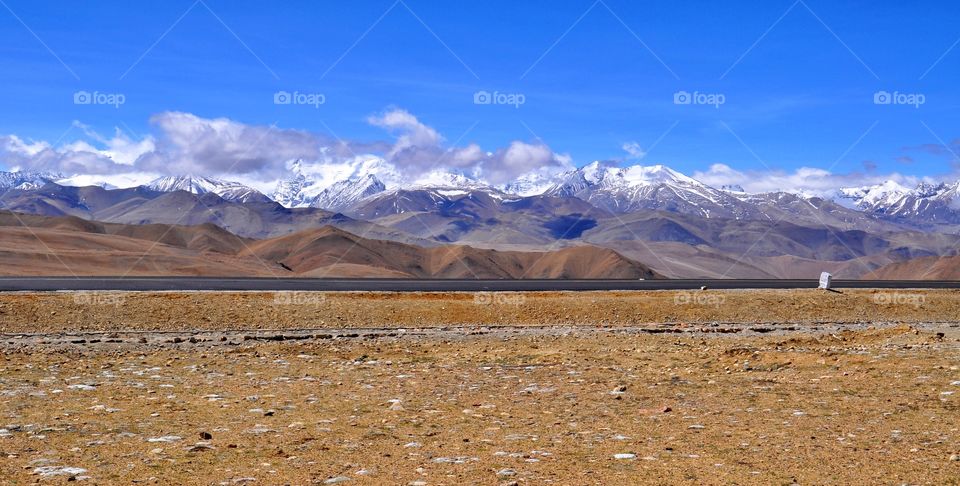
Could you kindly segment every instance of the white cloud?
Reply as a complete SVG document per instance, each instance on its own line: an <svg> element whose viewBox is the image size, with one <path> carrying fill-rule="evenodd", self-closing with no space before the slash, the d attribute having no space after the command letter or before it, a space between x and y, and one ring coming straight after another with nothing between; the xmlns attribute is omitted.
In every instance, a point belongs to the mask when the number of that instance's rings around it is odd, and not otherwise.
<svg viewBox="0 0 960 486"><path fill-rule="evenodd" d="M285 163L291 159L302 158L311 160L320 157L322 140L317 136L308 132L266 126L248 125L225 118L207 119L189 113L175 112L165 112L152 117L151 122L159 131L155 150L146 154L137 161L137 165L144 169L180 174L193 173L208 175L221 175L258 173L275 174L283 170Z"/></svg>
<svg viewBox="0 0 960 486"><path fill-rule="evenodd" d="M630 141L632 142L627 142L622 145L622 149L628 154L629 158L637 160L643 159L648 153L640 146L640 144L634 141Z"/></svg>
<svg viewBox="0 0 960 486"><path fill-rule="evenodd" d="M726 185L739 185L750 193L756 193L781 191L806 194L811 196L832 197L841 187L855 187L879 184L891 180L911 188L921 181L921 178L894 173L887 174L854 172L848 173L835 173L822 169L810 167L801 167L791 172L775 170L757 171L739 171L724 164L714 164L706 171L698 171L693 173L692 177L712 187L720 187Z"/></svg>
<svg viewBox="0 0 960 486"><path fill-rule="evenodd" d="M397 140L390 152L391 155L410 148L426 148L438 146L443 139L436 130L422 123L413 115L403 109L394 109L377 116L370 116L367 120L372 125L384 128L393 133L399 134Z"/></svg>

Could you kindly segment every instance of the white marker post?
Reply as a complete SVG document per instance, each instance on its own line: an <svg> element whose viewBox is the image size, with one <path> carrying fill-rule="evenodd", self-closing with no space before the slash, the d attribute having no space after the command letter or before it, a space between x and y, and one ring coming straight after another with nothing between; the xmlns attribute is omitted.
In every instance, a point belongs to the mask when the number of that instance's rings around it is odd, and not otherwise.
<svg viewBox="0 0 960 486"><path fill-rule="evenodd" d="M832 275L828 272L822 272L819 281L819 289L830 290L832 283Z"/></svg>

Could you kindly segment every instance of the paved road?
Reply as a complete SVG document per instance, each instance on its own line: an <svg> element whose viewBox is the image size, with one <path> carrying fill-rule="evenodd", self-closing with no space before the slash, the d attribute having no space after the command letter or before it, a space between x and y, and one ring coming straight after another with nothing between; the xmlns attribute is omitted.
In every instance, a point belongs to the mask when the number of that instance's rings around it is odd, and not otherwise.
<svg viewBox="0 0 960 486"><path fill-rule="evenodd" d="M249 278L167 277L7 277L0 279L0 291L116 290L141 291L183 290L232 291L396 291L403 292L426 291L550 291L605 290L672 290L699 289L702 285L712 289L783 289L816 288L818 280L740 279L606 280L553 280L539 279L517 280L428 279L343 279ZM833 280L834 288L960 288L960 281L885 281Z"/></svg>

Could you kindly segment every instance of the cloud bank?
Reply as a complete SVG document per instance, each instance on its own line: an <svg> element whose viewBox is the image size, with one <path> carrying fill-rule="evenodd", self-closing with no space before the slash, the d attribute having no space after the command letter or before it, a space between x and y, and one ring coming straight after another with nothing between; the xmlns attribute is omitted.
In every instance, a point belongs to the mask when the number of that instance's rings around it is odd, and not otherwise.
<svg viewBox="0 0 960 486"><path fill-rule="evenodd" d="M404 109L392 109L367 118L370 125L382 128L392 140L360 141L345 141L308 131L247 124L226 118L205 118L185 112L163 112L150 118L151 134L135 139L117 128L112 137L104 137L77 121L73 126L83 133L83 138L56 147L45 141L26 141L15 135L0 136L0 159L8 170L39 170L87 177L124 175L131 180L162 175L195 174L249 181L262 180L266 186L288 175L289 162L301 160L308 164L340 164L365 158L382 158L402 172L413 177L441 169L470 176L495 184L507 182L532 171L551 168L564 169L571 167L569 157L554 153L547 145L513 141L508 146L486 151L474 143L461 147L447 146L441 134Z"/></svg>
<svg viewBox="0 0 960 486"><path fill-rule="evenodd" d="M302 161L325 180L346 177L371 160L385 160L392 173L411 181L440 172L460 174L494 185L506 184L524 176L542 178L575 167L570 157L556 152L541 142L512 141L505 146L486 150L474 143L450 144L442 134L407 111L395 108L367 117L368 124L384 129L384 139L369 141L344 140L311 131L247 124L227 118L205 118L186 112L163 112L150 117L150 134L137 137L117 128L110 136L103 136L82 123L74 123L82 138L56 146L48 142L25 140L15 135L0 136L0 162L9 170L36 170L60 173L81 184L104 182L121 187L141 184L161 175L204 175L242 182L267 193L274 189L278 181L290 177L291 162ZM714 187L739 185L751 193L779 191L799 192L809 195L831 197L839 188L870 185L892 180L908 187L932 180L894 173L878 174L866 162L864 171L837 173L811 167L803 167L792 171L770 170L741 171L719 163L691 174L695 179ZM627 156L609 163L619 165L636 163L648 154L637 142L627 141L620 146ZM901 150L953 156L960 150L960 140L948 145L905 147ZM913 159L904 154L900 162L908 166Z"/></svg>
<svg viewBox="0 0 960 486"><path fill-rule="evenodd" d="M891 180L911 188L926 179L894 173L886 174L866 172L834 173L823 169L808 167L801 167L791 172L774 170L756 171L740 171L724 164L714 164L706 171L697 171L692 174L693 178L713 187L739 186L749 193L758 193L782 191L800 193L811 196L830 197L839 189L845 187L858 187L878 184Z"/></svg>

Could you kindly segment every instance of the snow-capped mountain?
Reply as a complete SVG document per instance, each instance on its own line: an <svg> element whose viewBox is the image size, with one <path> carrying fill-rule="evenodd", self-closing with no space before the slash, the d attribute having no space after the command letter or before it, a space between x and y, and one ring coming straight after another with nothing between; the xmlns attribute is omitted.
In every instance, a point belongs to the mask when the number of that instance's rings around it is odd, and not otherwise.
<svg viewBox="0 0 960 486"><path fill-rule="evenodd" d="M710 217L726 217L741 218L751 216L751 211L742 201L725 191L715 189L663 165L645 166L633 166L622 168L607 166L597 161L584 167L561 175L560 180L548 189L544 194L559 197L578 197L598 207L617 213L624 213L642 209L663 210Z"/></svg>
<svg viewBox="0 0 960 486"><path fill-rule="evenodd" d="M386 185L373 174L368 174L362 178L337 182L325 189L309 203L310 207L320 208L332 211L345 211L362 200L386 191Z"/></svg>
<svg viewBox="0 0 960 486"><path fill-rule="evenodd" d="M48 183L54 182L65 177L61 174L48 172L30 171L24 171L4 172L0 171L0 189L20 189L25 190L36 189Z"/></svg>
<svg viewBox="0 0 960 486"><path fill-rule="evenodd" d="M202 176L184 175L182 176L169 176L156 179L144 186L151 190L162 192L184 191L199 195L213 193L228 201L239 202L262 202L271 200L255 189L237 182L228 181Z"/></svg>
<svg viewBox="0 0 960 486"><path fill-rule="evenodd" d="M280 181L271 196L273 200L286 207L308 207L327 190L340 191L332 189L335 184L351 181L362 181L368 176L373 175L388 188L395 188L406 183L400 171L381 158L371 157L357 157L350 161L308 163L298 160L290 164L288 177ZM325 198L330 198L329 193Z"/></svg>
<svg viewBox="0 0 960 486"><path fill-rule="evenodd" d="M308 205L313 196L308 196L312 192L311 188L316 182L308 177L302 172L302 162L298 160L294 162L291 168L291 176L279 182L275 190L270 197L278 203L286 207L300 207Z"/></svg>
<svg viewBox="0 0 960 486"><path fill-rule="evenodd" d="M540 172L536 171L521 176L510 182L499 187L499 189L506 193L524 197L534 196L543 194L558 182L558 174Z"/></svg>
<svg viewBox="0 0 960 486"><path fill-rule="evenodd" d="M850 200L858 209L898 220L921 224L960 224L960 181L948 183L920 183L913 190L893 181L887 181L879 185L840 189L839 197Z"/></svg>

